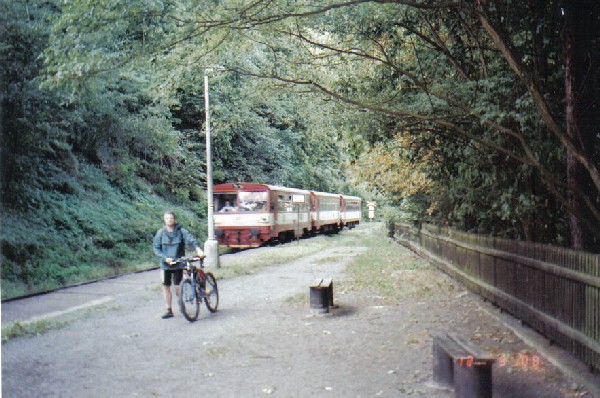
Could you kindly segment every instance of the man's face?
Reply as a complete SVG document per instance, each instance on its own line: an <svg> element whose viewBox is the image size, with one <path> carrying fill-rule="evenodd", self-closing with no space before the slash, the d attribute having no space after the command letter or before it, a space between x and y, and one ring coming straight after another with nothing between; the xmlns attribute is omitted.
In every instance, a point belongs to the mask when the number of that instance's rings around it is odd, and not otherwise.
<svg viewBox="0 0 600 398"><path fill-rule="evenodd" d="M173 227L175 224L175 217L171 214L165 214L164 217L164 222L167 227Z"/></svg>

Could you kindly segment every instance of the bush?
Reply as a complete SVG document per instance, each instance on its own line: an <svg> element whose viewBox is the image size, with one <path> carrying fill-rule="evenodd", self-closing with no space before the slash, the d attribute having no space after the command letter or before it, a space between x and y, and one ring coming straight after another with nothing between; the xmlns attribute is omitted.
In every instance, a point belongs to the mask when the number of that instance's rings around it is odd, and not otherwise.
<svg viewBox="0 0 600 398"><path fill-rule="evenodd" d="M151 194L146 190L131 191L126 194L118 187L113 187L103 172L88 164L81 164L79 179L71 182L75 187L71 194L46 191L40 193L43 206L25 211L7 210L2 215L3 228L0 232L0 239L2 262L2 299L29 293L45 291L63 286L120 274L156 265L151 247L153 236L162 223L162 215L165 209L173 209L177 215L178 221L192 232L202 242L206 237L205 219L192 209L201 210L206 207L196 202L187 201L190 206L170 203L158 196Z"/></svg>
<svg viewBox="0 0 600 398"><path fill-rule="evenodd" d="M388 232L388 237L394 237L395 224L402 220L402 213L398 208L390 206L384 206L381 211L385 223L386 229Z"/></svg>

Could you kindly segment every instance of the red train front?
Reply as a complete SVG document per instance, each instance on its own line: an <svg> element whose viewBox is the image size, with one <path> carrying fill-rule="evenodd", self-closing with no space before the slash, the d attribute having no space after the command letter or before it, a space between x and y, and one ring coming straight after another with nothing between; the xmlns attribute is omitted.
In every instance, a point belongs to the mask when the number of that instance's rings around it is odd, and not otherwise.
<svg viewBox="0 0 600 398"><path fill-rule="evenodd" d="M214 219L216 236L219 244L235 248L242 248L257 247L273 239L286 240L299 236L306 235L311 227L309 213L309 192L297 189L250 183L229 183L214 185Z"/></svg>

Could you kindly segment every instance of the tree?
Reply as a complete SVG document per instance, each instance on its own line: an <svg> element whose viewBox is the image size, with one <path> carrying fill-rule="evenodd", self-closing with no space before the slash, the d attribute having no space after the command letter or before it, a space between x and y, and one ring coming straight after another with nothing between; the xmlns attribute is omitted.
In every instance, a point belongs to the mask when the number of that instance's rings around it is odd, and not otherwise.
<svg viewBox="0 0 600 398"><path fill-rule="evenodd" d="M353 149L387 141L397 132L409 132L421 141L438 142L441 148L429 147L443 161L431 162L430 177L448 177L447 161L463 163L452 171L459 172L470 166L481 169L480 178L453 178L466 192L479 181L497 179L496 194L472 206L487 216L463 223L469 228L491 228L498 218L514 226L511 234L531 238L539 213L559 225L565 211L584 223L591 236L600 233L599 189L600 179L597 164L597 139L586 146L570 135L561 101L565 98L560 42L561 10L558 2L492 0L464 1L361 0L342 2L331 0L315 6L313 2L254 1L231 0L226 3L156 2L148 9L136 1L126 7L116 4L95 7L89 0L79 0L64 6L56 28L54 50L46 53L52 81L78 80L99 74L116 64L132 71L148 66L164 77L151 80L166 102L182 77L215 63L237 73L282 82L282 89L295 85L297 91L325 94L353 112L360 108L392 119L395 127L360 133L360 138L341 134ZM565 183L567 155L590 183L572 177ZM458 198L448 205L446 221L455 222L456 215L468 213L453 211L463 205ZM239 144L253 143L246 134L229 136L244 139ZM598 23L593 14L585 14L591 27ZM591 40L592 54L597 54L597 43ZM493 212L480 211L496 206L500 210ZM488 167L491 161L500 164L501 168ZM255 112L242 117L248 123ZM507 198L499 204L493 200L500 197ZM69 53L62 50L71 47L78 49ZM512 172L520 181L510 181ZM591 69L594 82L597 69ZM555 240L562 234L554 230Z"/></svg>
<svg viewBox="0 0 600 398"><path fill-rule="evenodd" d="M39 206L39 191L45 188L69 189L65 181L65 175L76 172L77 162L73 157L66 139L67 133L62 123L70 118L68 114L54 111L55 107L61 100L60 96L38 88L37 76L42 66L38 57L43 50L48 38L49 17L58 11L51 1L43 5L17 2L2 2L0 5L3 18L0 48L2 62L0 73L2 112L0 152L1 174L0 198L4 206L26 208Z"/></svg>
<svg viewBox="0 0 600 398"><path fill-rule="evenodd" d="M592 188L591 176L586 174L585 167L578 160L578 153L582 153L593 161L597 168L600 163L600 152L598 148L598 127L600 123L600 88L597 71L600 64L600 46L598 42L598 33L600 29L600 6L595 1L583 1L576 4L569 4L560 9L564 19L565 92L566 96L566 132L577 151L570 150L567 155L567 176L569 188L567 198L570 208L574 209L570 216L571 239L573 248L589 247L593 230L582 221L589 217L598 203L598 191ZM585 202L591 202L597 204L592 209L588 209Z"/></svg>
<svg viewBox="0 0 600 398"><path fill-rule="evenodd" d="M297 2L293 10L283 5L260 10L260 2L244 11L252 17L227 21L240 29L251 27L257 30L269 25L260 35L276 32L295 40L305 51L304 58L295 58L289 69L259 66L262 75L314 88L349 104L419 123L427 129L464 138L480 147L507 157L517 164L536 170L537 178L554 200L566 209L573 219L573 247L580 247L576 225L585 222L589 237L598 236L600 221L598 198L600 190L596 143L572 137L564 121L565 109L559 108L563 95L553 95L560 79L562 61L559 49L544 47L544 41L558 43L555 33L561 21L556 17L561 9L555 1L544 6L538 2L513 3L504 1L452 2L398 1L377 1L329 2L319 7ZM576 51L579 55L592 54L588 59L596 59L597 6L591 2L580 9L585 39L580 42L588 51ZM555 165L564 161L568 153L569 163L584 173L589 185L573 177L575 173L570 170L568 184L562 183L565 170ZM579 98L587 105L579 108L594 109L594 99L582 94ZM394 86L404 88L401 95L407 95L412 101L399 101ZM279 51L270 40L272 52ZM556 155L554 146L563 150ZM331 73L335 67L340 73ZM553 68L549 73L544 67Z"/></svg>

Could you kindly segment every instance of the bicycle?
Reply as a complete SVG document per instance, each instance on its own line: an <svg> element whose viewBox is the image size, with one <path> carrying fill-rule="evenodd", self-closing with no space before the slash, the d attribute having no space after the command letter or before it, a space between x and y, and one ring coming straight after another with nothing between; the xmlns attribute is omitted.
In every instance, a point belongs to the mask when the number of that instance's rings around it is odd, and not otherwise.
<svg viewBox="0 0 600 398"><path fill-rule="evenodd" d="M218 288L216 279L212 273L203 271L204 266L203 257L182 257L184 258L175 259L171 264L185 263L184 276L180 285L179 294L179 303L180 309L186 319L191 322L197 320L200 308L200 304L203 300L208 310L212 313L217 311L219 300ZM196 266L194 263L200 263Z"/></svg>

